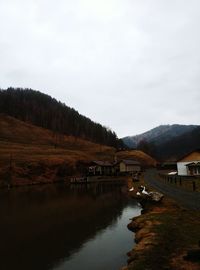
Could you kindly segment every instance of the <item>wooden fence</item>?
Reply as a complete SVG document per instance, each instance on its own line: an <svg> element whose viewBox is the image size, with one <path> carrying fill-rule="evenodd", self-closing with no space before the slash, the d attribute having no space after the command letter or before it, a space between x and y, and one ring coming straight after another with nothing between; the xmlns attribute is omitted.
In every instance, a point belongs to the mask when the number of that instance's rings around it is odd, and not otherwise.
<svg viewBox="0 0 200 270"><path fill-rule="evenodd" d="M162 173L159 173L159 175L164 182L175 186L178 187L185 189L189 191L200 192L200 176L188 176L170 175Z"/></svg>

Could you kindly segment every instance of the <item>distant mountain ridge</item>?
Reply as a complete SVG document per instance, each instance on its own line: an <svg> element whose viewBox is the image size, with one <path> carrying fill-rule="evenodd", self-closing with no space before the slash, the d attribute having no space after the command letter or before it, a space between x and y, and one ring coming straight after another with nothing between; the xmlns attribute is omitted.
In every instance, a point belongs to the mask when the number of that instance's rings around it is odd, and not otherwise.
<svg viewBox="0 0 200 270"><path fill-rule="evenodd" d="M185 154L198 148L200 148L200 125L181 125L175 124L173 125L162 125L148 131L139 135L122 138L123 141L128 147L141 149L154 157L158 160L162 161L167 160L175 160L179 158Z"/></svg>
<svg viewBox="0 0 200 270"><path fill-rule="evenodd" d="M163 143L170 140L183 134L191 131L198 127L197 125L184 125L175 124L171 125L161 125L148 131L138 135L130 136L129 136L122 138L123 141L128 147L133 148L137 148L140 142L144 140L148 143L154 143L157 145L161 143Z"/></svg>

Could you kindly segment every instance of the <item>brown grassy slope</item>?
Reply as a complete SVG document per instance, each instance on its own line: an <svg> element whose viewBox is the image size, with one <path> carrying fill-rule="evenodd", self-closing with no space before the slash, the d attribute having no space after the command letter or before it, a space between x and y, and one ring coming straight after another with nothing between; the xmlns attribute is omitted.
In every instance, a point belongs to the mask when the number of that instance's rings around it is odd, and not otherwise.
<svg viewBox="0 0 200 270"><path fill-rule="evenodd" d="M12 182L15 184L23 184L28 181L31 183L34 181L46 181L55 179L64 175L69 175L74 174L76 170L77 162L88 162L95 159L112 160L115 153L115 148L100 145L80 139L70 136L55 135L52 131L37 127L8 116L0 114L0 182L2 182L4 178L10 178L5 175L10 163L10 159L12 159Z"/></svg>
<svg viewBox="0 0 200 270"><path fill-rule="evenodd" d="M185 270L195 270L200 269L200 251L198 243L200 239L200 212L181 208L172 200L166 197L165 196L161 203L153 205L146 205L144 214L138 217L134 218L132 222L128 225L129 229L136 231L136 240L137 244L129 254L128 266L123 268L123 270L140 270L147 269L152 270L156 269ZM189 258L189 254L191 254Z"/></svg>
<svg viewBox="0 0 200 270"><path fill-rule="evenodd" d="M117 155L118 159L125 158L132 158L143 161L143 164L154 165L154 160L150 157L139 151L124 151L116 153L116 151L113 147L104 146L70 136L55 134L51 130L44 129L16 119L0 113L0 185L5 182L10 182L13 184L24 184L36 182L43 182L54 181L67 175L71 175L81 173L82 168L79 163L86 163L93 160L113 160L115 155ZM11 161L12 173L9 172L10 161Z"/></svg>
<svg viewBox="0 0 200 270"><path fill-rule="evenodd" d="M156 166L156 162L157 163L155 159L154 159L150 156L143 152L138 150L129 150L125 151L121 151L117 153L118 160L119 159L130 159L137 160L146 166Z"/></svg>
<svg viewBox="0 0 200 270"><path fill-rule="evenodd" d="M128 262L128 266L121 268L124 270L142 270L146 269L151 270L200 270L200 212L197 210L193 210L181 207L176 201L166 196L159 202L154 202L140 198L139 200L143 207L142 215L134 217L128 227L130 230L135 232L135 238L136 244L132 250L128 254L129 257ZM133 184L136 189L128 194L135 199L137 190L140 185L145 185L149 191L153 191L146 183L143 175L142 175L139 182ZM131 178L128 183L132 187Z"/></svg>
<svg viewBox="0 0 200 270"><path fill-rule="evenodd" d="M55 134L52 131L35 126L30 124L5 115L0 114L0 135L1 155L0 159L3 160L3 154L13 154L14 157L16 152L16 154L21 156L25 155L28 159L35 160L42 159L51 158L51 156L58 157L64 154L63 159L70 162L75 162L80 159L89 160L95 157L100 154L104 158L110 158L114 155L115 149L111 147L99 145L91 142L76 138L71 136L67 136Z"/></svg>

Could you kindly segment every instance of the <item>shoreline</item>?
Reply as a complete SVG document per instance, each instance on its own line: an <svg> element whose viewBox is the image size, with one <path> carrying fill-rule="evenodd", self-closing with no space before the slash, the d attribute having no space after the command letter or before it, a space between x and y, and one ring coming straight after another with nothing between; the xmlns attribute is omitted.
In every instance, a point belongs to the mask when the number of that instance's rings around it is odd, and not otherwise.
<svg viewBox="0 0 200 270"><path fill-rule="evenodd" d="M142 208L141 215L134 217L130 223L127 226L129 230L135 233L135 245L132 250L127 253L128 257L127 266L122 267L121 270L142 270L146 269L151 270L159 269L178 270L196 270L200 269L200 250L198 246L198 240L200 240L200 230L198 229L200 224L200 214L194 211L180 207L175 201L165 196L160 202L152 202L148 200L142 200ZM192 252L197 255L197 256L192 259L187 256ZM135 198L135 194L130 194L130 196ZM195 217L196 224L191 216ZM184 228L181 227L183 223L185 223Z"/></svg>
<svg viewBox="0 0 200 270"><path fill-rule="evenodd" d="M67 176L63 178L59 177L56 177L48 179L39 177L37 179L33 180L28 179L28 180L21 179L17 181L13 181L12 183L5 183L4 181L4 184L0 185L0 190L3 189L10 189L22 187L27 187L51 184L57 184L62 183L68 185L68 186L73 185L85 185L97 183L101 184L104 183L114 183L117 185L121 184L126 185L127 180L127 176L98 176L92 177L90 175L90 180L87 182L77 182L71 183L71 179L78 177L76 176Z"/></svg>

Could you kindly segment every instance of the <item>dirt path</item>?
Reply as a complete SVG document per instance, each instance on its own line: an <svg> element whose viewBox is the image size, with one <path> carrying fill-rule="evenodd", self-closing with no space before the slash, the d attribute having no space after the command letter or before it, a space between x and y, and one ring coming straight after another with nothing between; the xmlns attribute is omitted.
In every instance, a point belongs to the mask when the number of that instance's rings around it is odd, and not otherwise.
<svg viewBox="0 0 200 270"><path fill-rule="evenodd" d="M158 176L157 170L153 169L146 171L144 177L146 183L157 190L170 197L174 199L180 204L183 206L193 210L200 210L200 193L196 192L191 192L183 190L177 187L171 186L170 184L164 183L162 179Z"/></svg>

